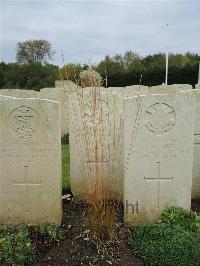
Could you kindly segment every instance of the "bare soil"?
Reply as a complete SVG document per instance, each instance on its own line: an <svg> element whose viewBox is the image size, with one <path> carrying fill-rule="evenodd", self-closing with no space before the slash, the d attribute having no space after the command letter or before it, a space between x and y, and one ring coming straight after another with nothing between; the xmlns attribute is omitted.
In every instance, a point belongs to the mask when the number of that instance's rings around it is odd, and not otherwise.
<svg viewBox="0 0 200 266"><path fill-rule="evenodd" d="M101 244L100 246L91 239L88 234L86 222L86 207L84 203L76 200L63 200L63 219L61 227L62 229L62 239L57 243L44 245L44 241L39 240L39 246L36 247L40 250L40 255L37 263L31 264L36 266L49 265L90 265L94 266L99 265L103 266L114 265L143 265L142 261L134 255L133 251L128 244L128 239L131 233L129 229L125 229L120 221L117 225L114 237L108 244Z"/></svg>
<svg viewBox="0 0 200 266"><path fill-rule="evenodd" d="M40 252L40 255L37 263L31 264L36 266L49 265L88 265L95 266L99 265L101 266L116 265L126 266L137 265L144 265L141 259L138 258L128 244L128 239L131 233L129 229L123 227L123 223L119 223L113 240L106 245L97 246L97 244L88 237L87 228L85 221L86 211L86 205L82 202L71 200L63 200L63 219L61 227L63 236L59 243L50 244L48 243L45 244L45 240L38 239L39 243L37 245ZM192 202L192 209L195 211L200 212L200 201L196 200Z"/></svg>

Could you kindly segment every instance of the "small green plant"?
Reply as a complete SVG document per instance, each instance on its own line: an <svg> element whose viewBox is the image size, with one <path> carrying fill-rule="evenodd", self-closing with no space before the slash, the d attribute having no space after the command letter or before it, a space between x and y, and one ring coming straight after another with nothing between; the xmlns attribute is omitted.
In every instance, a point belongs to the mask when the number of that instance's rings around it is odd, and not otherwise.
<svg viewBox="0 0 200 266"><path fill-rule="evenodd" d="M195 232L200 232L200 216L195 212L178 207L173 207L166 209L161 216L160 221L161 223L165 223L171 225L178 225L182 227L186 230L192 231Z"/></svg>
<svg viewBox="0 0 200 266"><path fill-rule="evenodd" d="M200 251L200 235L194 235L193 232L188 231L184 230L181 226L168 224L162 224L147 224L140 226L136 227L129 241L130 245L139 256L143 258L144 262L148 265L152 265L154 266L158 265L163 266L180 265L184 266L186 265L191 266L200 265L199 257Z"/></svg>
<svg viewBox="0 0 200 266"><path fill-rule="evenodd" d="M38 225L33 228L41 234L45 236L47 236L53 241L59 241L61 238L61 232L58 228L58 227L52 225L47 223L42 223Z"/></svg>
<svg viewBox="0 0 200 266"><path fill-rule="evenodd" d="M36 260L38 252L37 247L37 243L31 238L36 235L40 235L45 236L44 242L58 241L61 237L61 231L56 227L47 223L43 223L36 226L30 225L25 225L15 228L16 227L0 226L0 263L5 262L10 264L21 265L34 262Z"/></svg>
<svg viewBox="0 0 200 266"><path fill-rule="evenodd" d="M0 261L3 261L10 264L14 264L23 265L26 263L30 263L35 261L37 253L34 247L32 246L31 241L29 238L29 233L27 228L25 226L17 230L19 231L14 232L13 229L4 227L0 227L0 234L1 238L0 249Z"/></svg>

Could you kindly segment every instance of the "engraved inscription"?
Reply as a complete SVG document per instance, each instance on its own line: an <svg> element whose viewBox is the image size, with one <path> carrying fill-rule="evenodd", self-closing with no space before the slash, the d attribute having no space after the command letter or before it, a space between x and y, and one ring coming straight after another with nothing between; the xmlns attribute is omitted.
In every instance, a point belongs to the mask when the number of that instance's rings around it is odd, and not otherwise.
<svg viewBox="0 0 200 266"><path fill-rule="evenodd" d="M88 123L88 125L101 124L105 123L109 121L109 118L110 112L108 104L104 100L100 99L96 99L98 100L92 100L88 102L85 106L85 115L87 119Z"/></svg>
<svg viewBox="0 0 200 266"><path fill-rule="evenodd" d="M20 106L12 111L9 116L9 118L10 126L15 133L18 137L25 140L32 139L34 136L36 132L36 118L37 114L35 110L30 107L26 106Z"/></svg>
<svg viewBox="0 0 200 266"><path fill-rule="evenodd" d="M145 115L145 125L148 131L149 131L155 135L163 135L170 131L174 126L176 122L176 117L174 109L169 105L165 103L157 103L152 105L146 110Z"/></svg>

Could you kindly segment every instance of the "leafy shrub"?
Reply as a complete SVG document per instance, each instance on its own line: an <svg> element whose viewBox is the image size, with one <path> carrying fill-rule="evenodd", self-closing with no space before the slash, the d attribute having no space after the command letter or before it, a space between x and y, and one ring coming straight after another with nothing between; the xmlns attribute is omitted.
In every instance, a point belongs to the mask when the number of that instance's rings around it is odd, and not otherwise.
<svg viewBox="0 0 200 266"><path fill-rule="evenodd" d="M32 262L36 259L36 255L37 253L35 249L31 244L29 237L28 229L26 227L22 227L20 230L15 233L9 228L3 227L0 228L1 240L2 240L0 246L0 260L12 264L14 263L20 265L24 265L25 263Z"/></svg>
<svg viewBox="0 0 200 266"><path fill-rule="evenodd" d="M195 232L200 232L200 217L197 213L190 210L186 210L182 208L178 207L173 207L166 209L161 216L160 221L162 222L160 223L165 223L171 225L178 225L182 227L186 230L192 231Z"/></svg>
<svg viewBox="0 0 200 266"><path fill-rule="evenodd" d="M45 243L53 241L58 241L61 237L61 233L58 228L49 224L44 223L36 226L31 225L27 226L25 225L18 228L4 226L0 226L0 263L5 262L10 264L21 265L34 262L37 258L38 250L36 249L37 243L35 243L33 238L36 234L32 232L37 232L41 235L46 237L44 239Z"/></svg>
<svg viewBox="0 0 200 266"><path fill-rule="evenodd" d="M181 226L175 225L166 224L162 224L148 224L136 227L129 241L130 244L137 254L143 258L144 262L148 265L161 265L159 266L172 265L192 265L190 266L200 265L200 235L194 235L192 232L184 230Z"/></svg>

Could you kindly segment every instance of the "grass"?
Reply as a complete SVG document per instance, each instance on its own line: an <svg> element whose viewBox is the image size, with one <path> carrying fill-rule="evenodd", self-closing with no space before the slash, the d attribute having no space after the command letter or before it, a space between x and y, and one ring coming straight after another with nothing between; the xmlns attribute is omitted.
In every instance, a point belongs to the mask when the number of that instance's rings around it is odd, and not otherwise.
<svg viewBox="0 0 200 266"><path fill-rule="evenodd" d="M62 145L62 185L63 189L67 189L70 188L70 157L69 148L69 144L65 144L67 145Z"/></svg>
<svg viewBox="0 0 200 266"><path fill-rule="evenodd" d="M200 236L199 229L200 223L199 216L195 213L191 211L185 210L181 208L172 207L166 210L161 216L157 224L147 224L136 227L133 232L129 242L135 253L139 255L144 261L148 265L157 266L178 265L189 266L200 265Z"/></svg>

